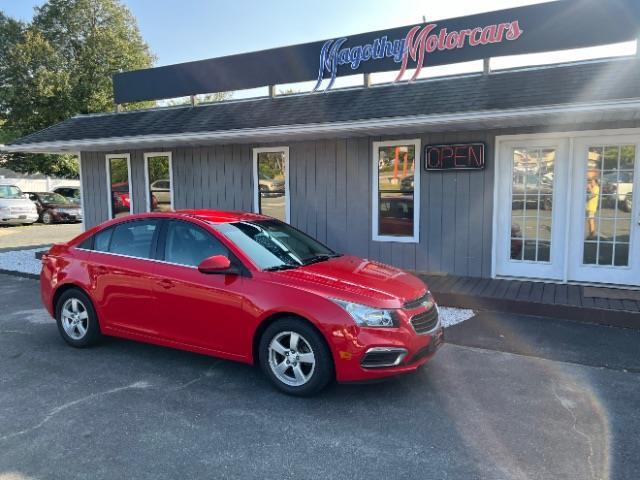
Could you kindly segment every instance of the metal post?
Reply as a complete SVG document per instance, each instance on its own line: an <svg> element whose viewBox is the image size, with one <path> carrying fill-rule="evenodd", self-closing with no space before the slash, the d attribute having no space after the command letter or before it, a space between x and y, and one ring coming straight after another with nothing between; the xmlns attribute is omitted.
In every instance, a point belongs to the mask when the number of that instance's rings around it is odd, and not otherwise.
<svg viewBox="0 0 640 480"><path fill-rule="evenodd" d="M483 74L486 75L490 74L491 73L490 62L490 58L487 58L483 59Z"/></svg>
<svg viewBox="0 0 640 480"><path fill-rule="evenodd" d="M197 104L197 99L195 95L191 95L190 98L190 102L192 107L195 107Z"/></svg>
<svg viewBox="0 0 640 480"><path fill-rule="evenodd" d="M122 105L120 104L115 104L115 111L116 113L120 113L122 110Z"/></svg>
<svg viewBox="0 0 640 480"><path fill-rule="evenodd" d="M364 84L365 88L367 88L371 87L371 74L369 73L365 73L364 76Z"/></svg>
<svg viewBox="0 0 640 480"><path fill-rule="evenodd" d="M276 89L275 85L269 85L268 87L268 91L269 97L273 98L276 97Z"/></svg>

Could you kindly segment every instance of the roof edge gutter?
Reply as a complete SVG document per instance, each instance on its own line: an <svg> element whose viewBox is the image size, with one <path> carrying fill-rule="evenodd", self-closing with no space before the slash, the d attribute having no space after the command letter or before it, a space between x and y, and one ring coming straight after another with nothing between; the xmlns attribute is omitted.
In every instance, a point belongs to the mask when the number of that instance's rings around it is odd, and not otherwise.
<svg viewBox="0 0 640 480"><path fill-rule="evenodd" d="M262 141L277 136L283 137L325 135L340 133L362 134L377 130L383 131L389 128L407 128L426 127L436 125L453 125L471 121L491 122L500 120L504 121L521 117L530 117L554 114L599 113L614 111L640 110L640 99L625 100L568 105L555 105L539 107L502 110L489 110L439 115L423 115L315 124L304 124L254 128L223 131L117 137L98 139L60 141L0 146L0 152L13 153L17 152L34 153L63 153L106 149L110 147L122 148L134 144L138 146L149 145L182 145L206 143L217 143L239 141L258 140Z"/></svg>

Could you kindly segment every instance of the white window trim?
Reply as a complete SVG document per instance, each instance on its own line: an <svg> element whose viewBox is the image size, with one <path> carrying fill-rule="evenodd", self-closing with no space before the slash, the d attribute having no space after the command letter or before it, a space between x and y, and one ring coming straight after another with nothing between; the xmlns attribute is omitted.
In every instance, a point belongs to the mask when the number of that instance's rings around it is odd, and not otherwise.
<svg viewBox="0 0 640 480"><path fill-rule="evenodd" d="M421 139L400 139L387 141L373 142L372 159L372 240L382 242L413 243L419 243L420 196L420 184L422 167L421 148ZM378 234L379 212L378 189L379 185L378 170L378 152L380 147L400 146L403 145L413 145L415 149L414 191L413 236L402 236L382 235Z"/></svg>
<svg viewBox="0 0 640 480"><path fill-rule="evenodd" d="M131 158L129 153L122 153L120 154L109 154L105 155L106 176L107 184L107 192L108 206L109 220L114 218L113 214L112 201L111 181L110 160L113 158L126 158L127 160L129 190L130 214L134 214L134 197L132 189L131 166Z"/></svg>
<svg viewBox="0 0 640 480"><path fill-rule="evenodd" d="M151 212L150 197L150 186L149 182L148 159L151 157L168 157L169 163L170 198L170 206L171 210L174 210L174 186L173 179L172 156L172 152L149 152L144 154L144 164L145 186L145 203L147 212Z"/></svg>
<svg viewBox="0 0 640 480"><path fill-rule="evenodd" d="M253 148L253 210L255 213L259 213L259 189L258 166L257 162L259 153L283 152L285 165L284 164L285 176L285 210L286 222L290 223L290 198L289 165L289 146L283 146L281 147L273 147Z"/></svg>

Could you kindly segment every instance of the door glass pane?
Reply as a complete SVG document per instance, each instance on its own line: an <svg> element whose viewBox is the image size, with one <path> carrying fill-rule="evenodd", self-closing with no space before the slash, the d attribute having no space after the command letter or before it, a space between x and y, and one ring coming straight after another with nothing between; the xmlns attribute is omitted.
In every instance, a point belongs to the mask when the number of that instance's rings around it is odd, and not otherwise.
<svg viewBox="0 0 640 480"><path fill-rule="evenodd" d="M170 180L170 164L168 156L165 155L161 156L147 157L147 166L148 170L147 175L148 179L149 205L150 211L167 211L171 210L172 199L171 196L172 194Z"/></svg>
<svg viewBox="0 0 640 480"><path fill-rule="evenodd" d="M590 265L629 266L629 247L632 216L633 172L636 154L636 145L605 145L603 146L593 146L588 149L585 200L585 218L583 264Z"/></svg>
<svg viewBox="0 0 640 480"><path fill-rule="evenodd" d="M112 217L118 217L131 214L131 201L129 179L128 161L126 157L117 158L112 156L109 160L110 198L112 209Z"/></svg>
<svg viewBox="0 0 640 480"><path fill-rule="evenodd" d="M142 220L137 221L122 223L115 227L109 245L109 252L132 257L143 258L152 258L152 254L151 250L153 238L158 222L157 220Z"/></svg>
<svg viewBox="0 0 640 480"><path fill-rule="evenodd" d="M511 202L512 213L511 224L511 260L534 262L550 262L552 221L553 201L553 184L556 155L556 150L552 148L515 148L513 152L513 164Z"/></svg>
<svg viewBox="0 0 640 480"><path fill-rule="evenodd" d="M379 147L378 152L378 234L383 235L403 237L411 237L414 233L414 192L415 170L415 145L399 145Z"/></svg>
<svg viewBox="0 0 640 480"><path fill-rule="evenodd" d="M229 251L222 243L200 227L185 222L177 221L173 221L168 224L166 232L164 259L165 261L176 264L196 267L205 259L211 256L220 255L229 257Z"/></svg>
<svg viewBox="0 0 640 480"><path fill-rule="evenodd" d="M273 217L286 222L286 190L285 167L285 152L260 152L257 156L257 162L259 186L258 198L259 202L258 209L259 213Z"/></svg>

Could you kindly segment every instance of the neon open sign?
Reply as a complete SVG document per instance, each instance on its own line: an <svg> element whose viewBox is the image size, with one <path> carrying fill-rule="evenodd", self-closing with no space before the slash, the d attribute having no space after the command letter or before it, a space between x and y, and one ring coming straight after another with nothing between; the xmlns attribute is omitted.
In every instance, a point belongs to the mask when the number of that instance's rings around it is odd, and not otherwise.
<svg viewBox="0 0 640 480"><path fill-rule="evenodd" d="M485 145L482 143L471 143L467 144L427 145L424 151L425 170L479 170L484 168L485 164Z"/></svg>

